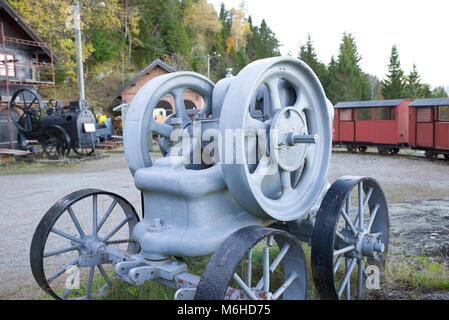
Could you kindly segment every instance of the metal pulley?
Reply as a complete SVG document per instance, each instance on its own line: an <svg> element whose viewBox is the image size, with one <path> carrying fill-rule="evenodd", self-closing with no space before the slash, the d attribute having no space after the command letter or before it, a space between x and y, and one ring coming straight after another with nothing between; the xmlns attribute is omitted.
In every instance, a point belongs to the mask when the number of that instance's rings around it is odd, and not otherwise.
<svg viewBox="0 0 449 320"><path fill-rule="evenodd" d="M331 151L331 125L332 113L320 82L310 68L300 60L288 57L276 57L253 62L242 70L232 82L224 100L220 120L220 132L223 137L228 130L243 130L246 136L236 137L231 150L224 145L221 165L228 188L238 203L250 213L263 218L272 218L283 221L291 221L305 216L327 185L327 174ZM244 157L241 163L227 161L236 158L236 154ZM257 136L256 143L250 143L247 137L252 134ZM255 158L254 152L257 157L256 164L249 161ZM265 150L261 150L260 146L265 146Z"/></svg>

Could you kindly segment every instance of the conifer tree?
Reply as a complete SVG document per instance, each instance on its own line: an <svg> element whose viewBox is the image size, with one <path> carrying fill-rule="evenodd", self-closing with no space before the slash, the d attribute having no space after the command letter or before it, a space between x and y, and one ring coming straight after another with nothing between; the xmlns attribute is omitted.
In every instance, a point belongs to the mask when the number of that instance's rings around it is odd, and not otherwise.
<svg viewBox="0 0 449 320"><path fill-rule="evenodd" d="M386 78L382 83L382 96L386 99L398 99L403 98L407 95L406 93L405 86L404 73L401 67L398 51L396 45L393 45L391 52L390 60L388 69L389 73L387 74Z"/></svg>

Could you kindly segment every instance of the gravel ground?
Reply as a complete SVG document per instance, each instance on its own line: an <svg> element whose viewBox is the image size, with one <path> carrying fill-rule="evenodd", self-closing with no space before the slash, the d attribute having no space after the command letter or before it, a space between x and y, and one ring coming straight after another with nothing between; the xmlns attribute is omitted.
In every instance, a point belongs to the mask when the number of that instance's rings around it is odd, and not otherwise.
<svg viewBox="0 0 449 320"><path fill-rule="evenodd" d="M0 269L0 299L27 299L42 295L32 276L29 264L29 249L34 230L45 212L59 199L71 192L85 188L99 188L120 194L133 204L140 216L140 194L134 186L132 178L128 170L123 154L113 154L108 158L84 163L78 166L58 170L48 169L41 172L16 175L6 175L0 176L1 195L0 200L0 246L1 250ZM331 182L343 175L360 175L371 176L377 179L384 189L388 199L391 203L391 214L398 218L392 218L392 233L396 232L399 240L393 241L396 247L400 247L411 238L395 226L401 226L401 220L411 209L418 218L415 223L409 220L407 228L425 230L426 240L436 240L432 242L426 242L426 247L432 247L434 243L449 241L438 237L449 231L448 219L449 199L440 200L431 208L425 208L429 203L416 201L437 198L449 198L449 161L441 160L428 160L416 155L380 156L374 153L354 154L334 150L328 178ZM425 228L429 226L440 226L436 232ZM428 213L433 219L425 219ZM426 220L431 221L421 228ZM413 203L418 203L420 207L414 207ZM434 239L429 238L432 231ZM438 223L439 219L446 224ZM411 251L417 248L412 246Z"/></svg>

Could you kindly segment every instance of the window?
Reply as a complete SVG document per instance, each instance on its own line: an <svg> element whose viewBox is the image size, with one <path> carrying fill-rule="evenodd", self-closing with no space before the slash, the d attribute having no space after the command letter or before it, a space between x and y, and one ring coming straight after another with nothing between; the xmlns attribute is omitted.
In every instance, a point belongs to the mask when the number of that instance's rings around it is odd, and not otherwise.
<svg viewBox="0 0 449 320"><path fill-rule="evenodd" d="M441 106L439 107L438 108L438 121L449 121L449 106Z"/></svg>
<svg viewBox="0 0 449 320"><path fill-rule="evenodd" d="M433 110L434 109L429 107L423 108L417 107L417 122L419 123L432 122L433 120L433 115L432 117Z"/></svg>
<svg viewBox="0 0 449 320"><path fill-rule="evenodd" d="M6 76L6 70L8 70L8 77L14 77L16 76L15 72L14 55L12 55L4 53L0 53L0 76Z"/></svg>
<svg viewBox="0 0 449 320"><path fill-rule="evenodd" d="M340 121L353 121L353 110L351 109L340 109Z"/></svg>
<svg viewBox="0 0 449 320"><path fill-rule="evenodd" d="M374 120L395 120L395 108L383 107L381 108L374 108Z"/></svg>
<svg viewBox="0 0 449 320"><path fill-rule="evenodd" d="M357 108L356 110L357 116L357 120L372 120L371 109L372 108Z"/></svg>

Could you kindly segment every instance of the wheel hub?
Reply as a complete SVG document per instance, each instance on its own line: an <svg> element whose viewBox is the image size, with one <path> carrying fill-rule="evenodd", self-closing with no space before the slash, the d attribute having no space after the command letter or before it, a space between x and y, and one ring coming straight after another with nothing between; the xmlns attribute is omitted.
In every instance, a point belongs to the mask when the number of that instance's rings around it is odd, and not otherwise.
<svg viewBox="0 0 449 320"><path fill-rule="evenodd" d="M292 138L297 135L306 135L307 133L306 121L305 120L299 111L292 107L286 107L278 110L271 123L270 132L270 153L281 168L287 171L295 171L301 166L306 156L307 148L307 144L295 143Z"/></svg>

